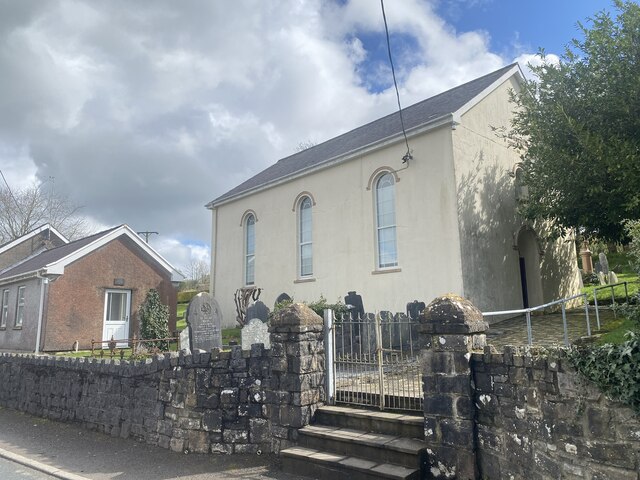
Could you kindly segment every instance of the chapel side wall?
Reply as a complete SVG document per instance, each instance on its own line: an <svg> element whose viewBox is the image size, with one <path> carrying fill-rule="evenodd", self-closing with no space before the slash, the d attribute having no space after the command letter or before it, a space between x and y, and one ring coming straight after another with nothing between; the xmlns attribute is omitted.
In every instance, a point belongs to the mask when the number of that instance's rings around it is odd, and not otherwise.
<svg viewBox="0 0 640 480"><path fill-rule="evenodd" d="M581 379L565 358L558 359L552 355L519 351L513 347L506 347L503 353L496 353L487 348L484 353L473 353L471 360L475 388L474 397L478 442L477 460L482 478L583 478L591 480L608 479L637 479L640 474L640 416L628 407L610 400L587 380Z"/></svg>
<svg viewBox="0 0 640 480"><path fill-rule="evenodd" d="M0 328L0 350L28 351L32 352L35 351L37 332L39 317L39 309L41 293L41 280L35 277L9 284L0 286L0 295L3 290L8 289L9 293L8 315L6 328ZM15 324L17 305L18 288L25 285L25 291L24 295L25 301L23 321L21 327L16 328Z"/></svg>
<svg viewBox="0 0 640 480"><path fill-rule="evenodd" d="M518 83L511 77L462 116L461 123L453 133L453 142L461 252L464 283L464 296L473 302L482 311L522 308L518 253L514 248L514 235L522 223L516 213L516 199L513 179L509 174L520 158L496 134L490 127L508 127L512 106L508 100L509 89L518 89Z"/></svg>
<svg viewBox="0 0 640 480"><path fill-rule="evenodd" d="M120 237L66 267L64 274L50 284L44 338L43 351L62 350L70 350L75 340L78 340L80 349L91 349L91 340L102 340L106 290L131 290L130 336L139 335L140 329L138 315L139 308L149 290L153 288L158 290L162 302L169 307L170 314L169 325L170 334L175 330L176 320L176 290L173 286L169 275L151 259L145 259L146 255L133 242ZM124 286L113 286L116 278L124 279Z"/></svg>
<svg viewBox="0 0 640 480"><path fill-rule="evenodd" d="M401 160L406 148L403 143L399 143L217 207L214 240L215 257L214 262L215 288L213 293L222 308L224 326L235 325L234 292L243 285L244 231L242 223L243 214L249 209L256 213L255 286L263 288L261 299L270 309L279 293L286 292L297 301L314 301L323 296L331 303L344 298L348 291L355 290L362 295L365 308L369 311L379 310L404 311L407 303L416 299L427 300L447 291L461 293L462 285L451 146L451 129L449 125L409 139L414 158L406 169L397 172L396 194L398 270L386 273L376 272L374 197L368 186L371 177L378 168L385 166L398 170L404 167ZM315 201L313 208L313 280L300 282L297 273L297 216L293 203L301 192L309 192ZM423 275L427 261L429 274Z"/></svg>

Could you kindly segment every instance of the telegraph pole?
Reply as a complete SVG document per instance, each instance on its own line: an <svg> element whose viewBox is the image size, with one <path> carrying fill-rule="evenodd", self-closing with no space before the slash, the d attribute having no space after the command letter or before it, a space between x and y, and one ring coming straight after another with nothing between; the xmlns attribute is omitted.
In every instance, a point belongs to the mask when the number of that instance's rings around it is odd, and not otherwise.
<svg viewBox="0 0 640 480"><path fill-rule="evenodd" d="M154 231L141 231L136 233L139 234L137 235L144 236L146 244L147 243L149 243L149 236L153 234L155 234L159 235L159 233Z"/></svg>

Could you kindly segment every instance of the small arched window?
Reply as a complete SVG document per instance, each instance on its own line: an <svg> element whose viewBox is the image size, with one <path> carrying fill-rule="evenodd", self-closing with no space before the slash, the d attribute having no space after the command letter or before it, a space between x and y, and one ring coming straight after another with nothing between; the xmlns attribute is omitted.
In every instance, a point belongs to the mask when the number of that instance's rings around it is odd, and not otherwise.
<svg viewBox="0 0 640 480"><path fill-rule="evenodd" d="M376 223L377 249L377 264L378 268L383 268L394 267L398 265L397 258L396 227L395 194L395 181L393 175L388 172L381 175L376 182L375 187Z"/></svg>
<svg viewBox="0 0 640 480"><path fill-rule="evenodd" d="M528 200L529 196L529 191L527 186L524 180L524 172L522 168L518 167L515 171L515 182L516 200L523 201Z"/></svg>
<svg viewBox="0 0 640 480"><path fill-rule="evenodd" d="M245 220L245 244L244 267L244 275L245 285L253 285L255 282L255 224L256 220L254 214L248 214Z"/></svg>
<svg viewBox="0 0 640 480"><path fill-rule="evenodd" d="M313 274L312 232L312 201L307 195L299 201L298 212L298 255L299 277L307 277Z"/></svg>

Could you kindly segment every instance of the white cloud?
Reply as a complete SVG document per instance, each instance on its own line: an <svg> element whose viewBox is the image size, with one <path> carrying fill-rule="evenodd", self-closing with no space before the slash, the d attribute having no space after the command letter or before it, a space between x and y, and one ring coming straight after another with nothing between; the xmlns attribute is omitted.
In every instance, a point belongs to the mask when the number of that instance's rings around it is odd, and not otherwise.
<svg viewBox="0 0 640 480"><path fill-rule="evenodd" d="M118 0L98 3L86 0L52 0L48 2L10 2L4 5L0 26L0 69L3 73L0 92L0 167L12 184L56 177L56 189L67 192L76 203L86 205L85 211L97 225L129 224L133 229L160 231L152 244L177 267L192 259L208 257L210 217L203 205L292 151L304 140L321 141L395 110L395 100L386 60L373 64L362 35L384 35L379 4L368 0L351 0L344 5L328 1L265 2L258 0L237 0L230 9L226 3L205 0L137 2ZM487 32L457 32L436 15L430 3L419 0L387 1L387 16L394 39L411 39L410 45L395 44L402 101L405 106L504 65L508 61L490 51ZM385 84L383 92L371 87Z"/></svg>
<svg viewBox="0 0 640 480"><path fill-rule="evenodd" d="M518 56L514 61L518 62L526 78L531 79L535 79L535 75L534 75L529 67L529 65L536 67L544 64L548 64L555 65L559 64L560 60L559 56L552 54L547 54L544 59L540 55L536 54L528 53L523 53Z"/></svg>

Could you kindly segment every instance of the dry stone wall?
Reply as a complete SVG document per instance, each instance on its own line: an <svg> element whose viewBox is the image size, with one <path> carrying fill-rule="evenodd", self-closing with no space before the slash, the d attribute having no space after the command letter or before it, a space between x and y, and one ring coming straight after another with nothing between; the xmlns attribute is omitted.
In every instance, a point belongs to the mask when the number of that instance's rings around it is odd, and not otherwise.
<svg viewBox="0 0 640 480"><path fill-rule="evenodd" d="M44 356L0 354L0 405L55 420L80 422L88 428L123 438L131 437L175 451L234 453L253 453L270 450L270 431L265 402L264 384L269 372L270 354L260 345L243 352L239 346L227 352L217 350L188 356L168 354L137 362Z"/></svg>
<svg viewBox="0 0 640 480"><path fill-rule="evenodd" d="M629 408L608 399L596 387L581 379L566 359L542 350L507 347L500 354L487 347L484 353L473 353L470 364L474 373L476 417L478 444L478 461L482 478L518 478L541 479L559 478L597 480L611 479L622 480L638 480L640 472L640 417Z"/></svg>

